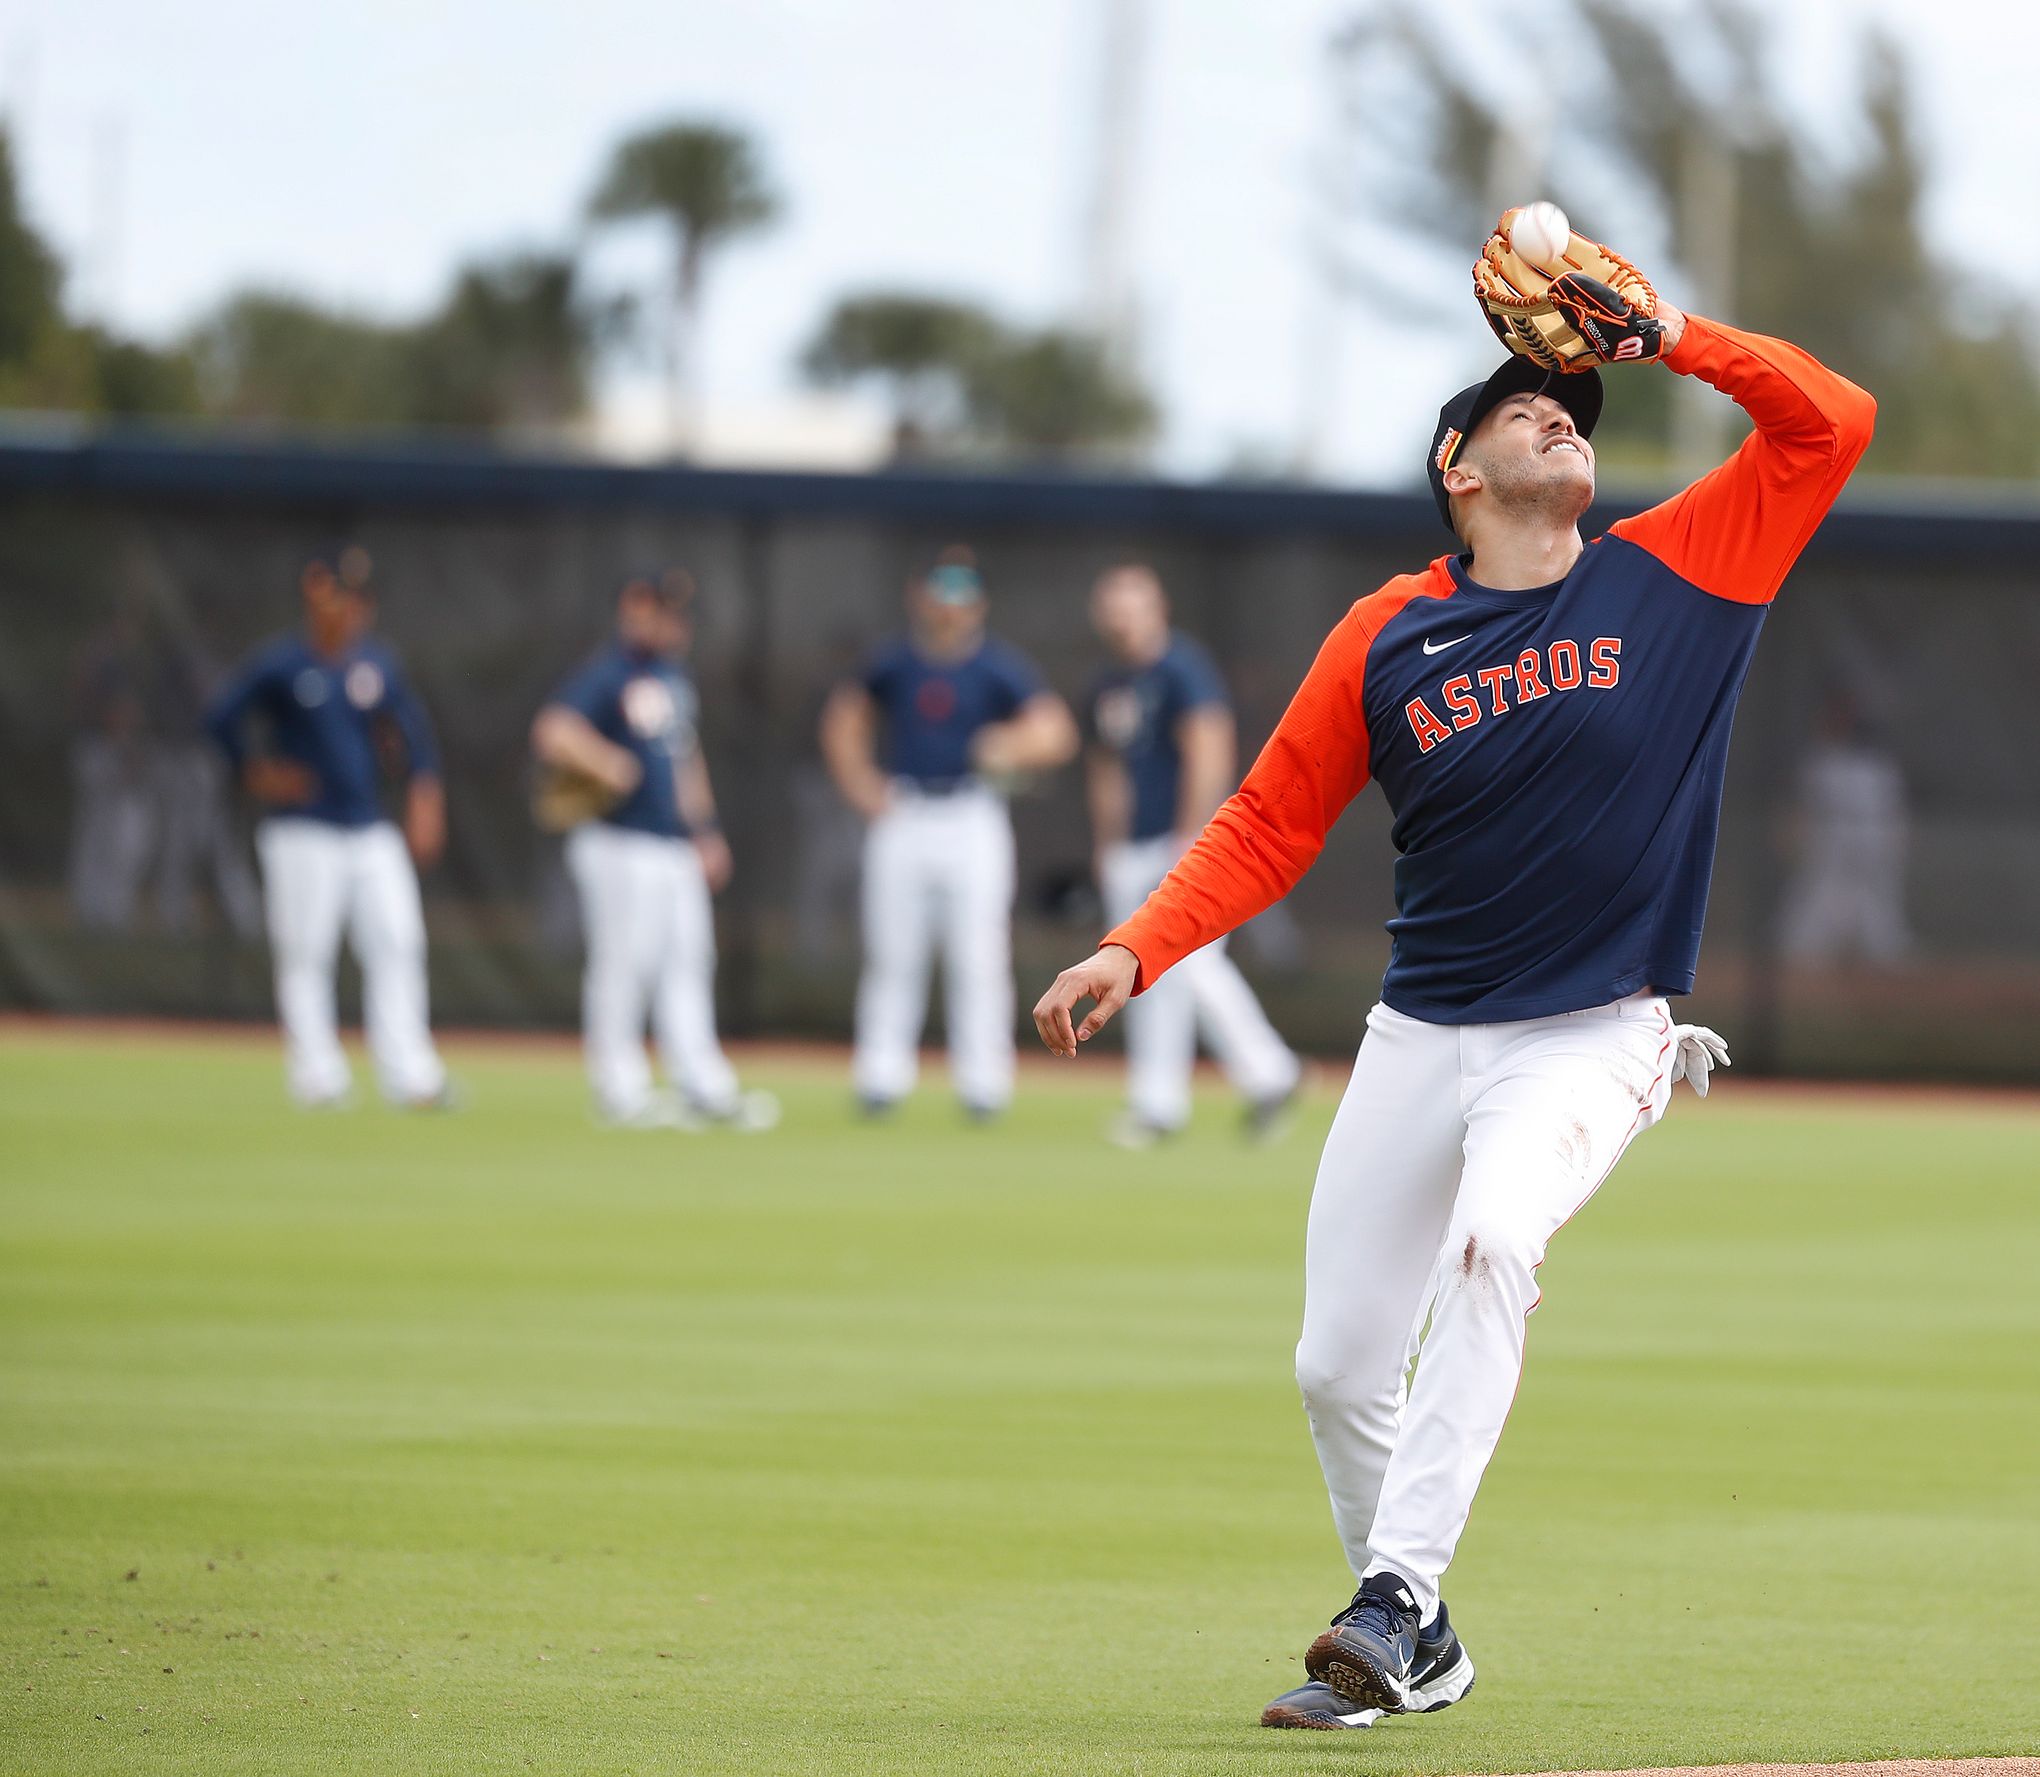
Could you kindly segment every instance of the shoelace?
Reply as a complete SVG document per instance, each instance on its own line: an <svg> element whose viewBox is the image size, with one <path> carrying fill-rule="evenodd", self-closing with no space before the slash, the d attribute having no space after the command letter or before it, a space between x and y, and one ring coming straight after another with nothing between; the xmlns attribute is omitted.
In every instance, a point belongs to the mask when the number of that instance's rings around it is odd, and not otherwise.
<svg viewBox="0 0 2040 1777"><path fill-rule="evenodd" d="M1392 1639L1406 1629L1406 1619L1390 1600L1378 1594L1363 1589L1357 1592L1349 1605L1334 1620L1334 1626L1361 1623L1363 1616L1370 1618L1368 1626Z"/></svg>

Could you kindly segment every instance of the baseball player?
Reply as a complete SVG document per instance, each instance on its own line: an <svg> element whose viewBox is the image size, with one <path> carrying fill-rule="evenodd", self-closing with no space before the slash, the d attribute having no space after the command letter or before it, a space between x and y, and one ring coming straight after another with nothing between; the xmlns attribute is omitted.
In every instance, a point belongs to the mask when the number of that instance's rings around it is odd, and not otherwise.
<svg viewBox="0 0 2040 1777"><path fill-rule="evenodd" d="M335 971L343 927L362 967L366 1033L381 1089L391 1102L416 1108L444 1108L449 1102L446 1074L428 1031L425 931L416 869L436 862L445 842L445 806L435 736L394 655L369 633L375 614L367 552L347 546L316 555L301 572L304 629L261 646L232 676L207 712L206 723L247 792L264 808L257 843L291 1094L304 1107L337 1107L350 1098L350 1072L336 1032ZM402 835L382 812L383 763L395 754L407 779ZM249 747L250 717L264 733L260 745Z"/></svg>
<svg viewBox="0 0 2040 1777"><path fill-rule="evenodd" d="M865 964L857 998L854 1087L867 1115L884 1115L914 1086L932 947L943 947L949 1049L956 1088L968 1115L983 1121L1001 1112L1011 1097L1014 1063L1010 920L1015 884L1014 840L1007 808L993 781L1058 766L1073 758L1080 742L1072 713L1023 654L986 633L986 599L981 576L965 551L952 550L908 590L909 634L876 650L858 680L838 686L824 707L820 734L825 758L843 796L867 819L862 892Z"/></svg>
<svg viewBox="0 0 2040 1777"><path fill-rule="evenodd" d="M1567 255L1594 272L1551 280L1512 264L1506 331L1559 368L1518 355L1442 408L1428 458L1430 487L1459 548L1361 598L1335 627L1248 778L1143 907L1044 993L1034 1016L1048 1048L1069 1057L1134 993L1292 888L1316 856L1332 823L1371 775L1386 792L1399 857L1391 961L1318 1170L1307 1234L1305 1309L1296 1369L1337 1527L1360 1588L1305 1654L1311 1683L1268 1705L1267 1725L1335 1728L1455 1702L1474 1677L1438 1592L1514 1396L1545 1246L1666 1107L1672 1083L1726 1059L1714 1033L1675 1024L1666 999L1692 989L1734 705L1770 601L1870 440L1874 401L1795 347L1673 310L1626 264L1575 234ZM1584 543L1576 525L1595 492L1591 435L1603 398L1595 363L1657 360L1736 399L1756 428L1730 461L1662 504Z"/></svg>
<svg viewBox="0 0 2040 1777"><path fill-rule="evenodd" d="M757 1130L777 1122L777 1103L766 1092L743 1092L717 1038L714 1016L715 941L711 898L731 877L732 856L718 825L713 791L697 732L698 698L682 662L691 637L692 580L681 570L637 574L617 594L614 640L561 686L534 720L531 745L544 774L538 811L542 826L569 828L567 862L579 894L586 949L583 991L584 1054L599 1116L624 1127L694 1127L706 1120ZM645 1045L647 1007L671 1091L655 1092Z"/></svg>
<svg viewBox="0 0 2040 1777"><path fill-rule="evenodd" d="M1093 687L1088 710L1087 789L1099 881L1108 920L1128 919L1184 851L1237 780L1237 729L1222 678L1205 650L1171 626L1165 590L1151 566L1129 562L1106 571L1093 586L1092 622L1114 659ZM1220 938L1189 956L1127 1010L1128 1108L1111 1130L1116 1143L1138 1149L1181 1129L1190 1114L1192 1068L1200 1030L1247 1103L1247 1130L1260 1138L1274 1134L1300 1079L1301 1065L1274 1030Z"/></svg>

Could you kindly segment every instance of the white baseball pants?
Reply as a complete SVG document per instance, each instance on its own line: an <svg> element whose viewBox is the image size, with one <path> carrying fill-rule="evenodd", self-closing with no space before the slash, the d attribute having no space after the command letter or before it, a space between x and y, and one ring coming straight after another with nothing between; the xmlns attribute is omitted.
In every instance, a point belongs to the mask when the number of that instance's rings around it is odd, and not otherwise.
<svg viewBox="0 0 2040 1777"><path fill-rule="evenodd" d="M1159 1129L1179 1129L1190 1117L1193 1066L1200 1033L1235 1088L1252 1102L1281 1097L1297 1084L1302 1066L1272 1026L1221 938L1180 961L1125 1008L1129 1104L1136 1117ZM1175 835L1106 847L1101 860L1101 888L1108 923L1115 927L1133 914L1175 863L1182 849Z"/></svg>
<svg viewBox="0 0 2040 1777"><path fill-rule="evenodd" d="M653 1082L645 1041L647 1010L666 1077L692 1105L709 1113L723 1114L737 1102L738 1082L716 1033L713 992L716 953L711 895L693 844L590 821L573 831L566 844L566 860L579 893L586 955L583 985L584 1052L588 1076L601 1113L625 1121L649 1106Z"/></svg>
<svg viewBox="0 0 2040 1777"><path fill-rule="evenodd" d="M445 1073L429 1032L425 928L417 876L400 834L389 822L353 829L311 819L279 816L261 822L257 842L290 1090L300 1103L315 1104L337 1099L349 1089L350 1071L338 1039L335 976L343 926L362 969L365 1034L383 1094L394 1103L430 1098L445 1086Z"/></svg>
<svg viewBox="0 0 2040 1777"><path fill-rule="evenodd" d="M1356 1576L1390 1569L1409 1582L1427 1619L1519 1385L1528 1315L1538 1301L1535 1273L1552 1235L1586 1203L1635 1136L1662 1116L1671 1088L1674 1025L1664 999L1642 993L1606 1007L1530 1021L1452 1026L1426 1023L1377 1004L1322 1157L1308 1220L1305 1315L1296 1368L1339 1534Z"/></svg>
<svg viewBox="0 0 2040 1777"><path fill-rule="evenodd" d="M1010 926L1015 887L1015 849L1005 803L988 788L967 788L945 796L928 796L896 784L894 804L868 827L864 850L862 920L865 961L857 998L854 1086L861 1097L888 1102L904 1096L915 1084L932 954L938 941L943 951L949 1049L956 1090L967 1105L1002 1109L1011 1098L1014 1068L1014 1003Z"/></svg>

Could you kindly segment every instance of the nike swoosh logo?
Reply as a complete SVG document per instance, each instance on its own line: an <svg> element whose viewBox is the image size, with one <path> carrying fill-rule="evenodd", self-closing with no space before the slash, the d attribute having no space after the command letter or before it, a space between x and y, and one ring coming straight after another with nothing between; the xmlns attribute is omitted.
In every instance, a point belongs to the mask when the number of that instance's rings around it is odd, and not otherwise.
<svg viewBox="0 0 2040 1777"><path fill-rule="evenodd" d="M1423 651L1427 656L1436 654L1458 645L1466 640L1470 639L1470 633L1452 640L1434 645L1428 638L1423 644Z"/></svg>

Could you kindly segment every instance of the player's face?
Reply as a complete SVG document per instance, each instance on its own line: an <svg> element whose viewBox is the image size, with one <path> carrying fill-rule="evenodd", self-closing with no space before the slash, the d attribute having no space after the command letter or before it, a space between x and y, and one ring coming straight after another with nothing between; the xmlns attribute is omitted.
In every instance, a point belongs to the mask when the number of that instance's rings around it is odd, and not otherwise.
<svg viewBox="0 0 2040 1777"><path fill-rule="evenodd" d="M924 584L916 584L910 597L910 610L916 628L924 640L937 652L952 653L968 649L982 633L986 620L986 605L982 597L959 601L936 598Z"/></svg>
<svg viewBox="0 0 2040 1777"><path fill-rule="evenodd" d="M1569 411L1556 400L1545 395L1512 396L1485 417L1469 443L1469 455L1480 474L1483 487L1501 508L1570 508L1572 518L1591 500L1594 489L1594 458L1590 444L1579 435Z"/></svg>
<svg viewBox="0 0 2040 1777"><path fill-rule="evenodd" d="M621 595L618 606L618 633L625 646L637 652L672 657L682 652L688 638L687 621L682 609L656 596L650 589L632 586Z"/></svg>
<svg viewBox="0 0 2040 1777"><path fill-rule="evenodd" d="M1155 653L1167 635L1167 603L1158 578L1146 568L1124 568L1103 575L1095 586L1092 599L1092 618L1096 631L1112 651L1126 660L1142 660Z"/></svg>
<svg viewBox="0 0 2040 1777"><path fill-rule="evenodd" d="M368 630L373 619L374 603L365 591L346 585L324 566L316 563L305 571L301 583L307 625L317 645L327 653L342 652Z"/></svg>

